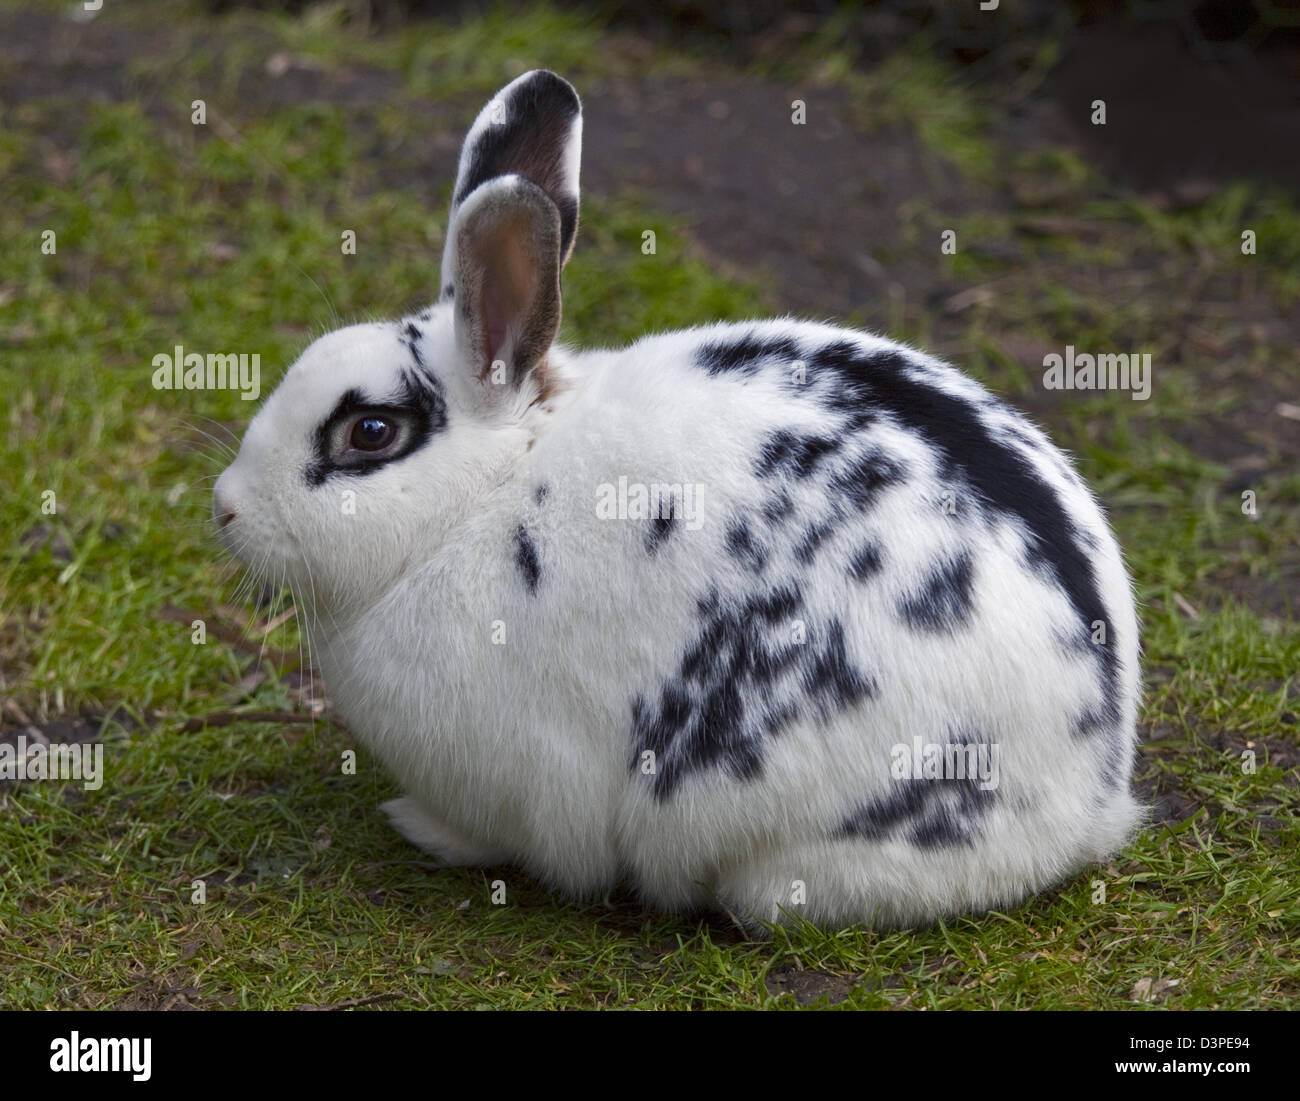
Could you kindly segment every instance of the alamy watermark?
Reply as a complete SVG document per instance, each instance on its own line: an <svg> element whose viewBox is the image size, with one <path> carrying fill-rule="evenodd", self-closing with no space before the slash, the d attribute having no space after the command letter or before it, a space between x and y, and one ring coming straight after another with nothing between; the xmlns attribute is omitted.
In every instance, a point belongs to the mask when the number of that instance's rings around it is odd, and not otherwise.
<svg viewBox="0 0 1300 1101"><path fill-rule="evenodd" d="M1077 353L1072 345L1066 345L1065 355L1050 353L1043 357L1043 386L1049 390L1131 390L1133 400L1148 400L1151 392L1151 353Z"/></svg>
<svg viewBox="0 0 1300 1101"><path fill-rule="evenodd" d="M27 736L19 734L15 744L0 743L0 780L54 780L58 781L81 780L86 790L99 790L103 781L103 745L99 743L28 743Z"/></svg>
<svg viewBox="0 0 1300 1101"><path fill-rule="evenodd" d="M702 509L705 485L695 483L649 484L632 482L626 477L619 477L617 484L601 483L596 490L596 514L599 519L660 519L681 521L688 530L698 530L703 524Z"/></svg>
<svg viewBox="0 0 1300 1101"><path fill-rule="evenodd" d="M151 1079L151 1038L108 1038L84 1037L74 1030L67 1038L59 1037L51 1041L49 1067L52 1072L95 1072L130 1073L134 1081L145 1082Z"/></svg>
<svg viewBox="0 0 1300 1101"><path fill-rule="evenodd" d="M891 776L897 780L960 780L977 781L980 790L996 790L1000 782L1000 745L996 743L927 743L917 735L910 744L898 743L891 748Z"/></svg>
<svg viewBox="0 0 1300 1101"><path fill-rule="evenodd" d="M185 353L182 345L177 345L172 353L161 353L153 357L152 364L155 368L152 379L154 389L202 390L239 389L243 400L256 400L260 393L260 354L210 353L205 356L198 352Z"/></svg>

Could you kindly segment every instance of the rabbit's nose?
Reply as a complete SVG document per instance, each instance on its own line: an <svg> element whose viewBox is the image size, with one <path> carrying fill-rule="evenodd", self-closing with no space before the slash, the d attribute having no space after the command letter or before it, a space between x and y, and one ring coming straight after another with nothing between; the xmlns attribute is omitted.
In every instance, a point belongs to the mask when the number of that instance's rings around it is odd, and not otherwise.
<svg viewBox="0 0 1300 1101"><path fill-rule="evenodd" d="M236 519L236 511L224 501L220 494L214 492L213 503L213 513L214 519L219 529L223 529Z"/></svg>

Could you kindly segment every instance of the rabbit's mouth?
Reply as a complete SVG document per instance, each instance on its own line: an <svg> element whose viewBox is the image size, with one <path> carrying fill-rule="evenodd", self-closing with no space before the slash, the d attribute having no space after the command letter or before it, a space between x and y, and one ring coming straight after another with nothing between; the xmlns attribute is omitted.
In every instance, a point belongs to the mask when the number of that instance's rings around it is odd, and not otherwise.
<svg viewBox="0 0 1300 1101"><path fill-rule="evenodd" d="M212 515L217 537L224 549L260 580L270 580L279 575L289 566L293 553L285 554L282 550L282 538L271 536L256 515L250 514L230 488L227 469L218 480L213 492Z"/></svg>
<svg viewBox="0 0 1300 1101"><path fill-rule="evenodd" d="M295 578L304 571L304 557L294 538L287 534L269 538L265 531L250 522L252 518L237 512L229 519L214 506L214 521L217 526L217 537L224 549L260 581L281 583Z"/></svg>

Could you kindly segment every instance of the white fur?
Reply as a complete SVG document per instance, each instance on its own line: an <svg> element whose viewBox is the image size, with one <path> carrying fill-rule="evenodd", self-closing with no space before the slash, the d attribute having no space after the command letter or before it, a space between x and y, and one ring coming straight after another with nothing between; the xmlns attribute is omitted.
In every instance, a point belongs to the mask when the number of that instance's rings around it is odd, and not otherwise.
<svg viewBox="0 0 1300 1101"><path fill-rule="evenodd" d="M622 351L550 352L548 399L527 385L506 408L485 405L459 360L447 301L418 320L421 356L445 387L449 426L420 450L367 476L304 485L313 432L346 389L387 394L410 359L397 326L359 325L323 337L306 351L251 423L238 458L217 483L218 508L238 515L222 533L229 547L271 579L287 577L303 602L312 646L339 712L410 794L384 807L403 836L450 863L513 862L563 892L598 897L624 875L652 905L673 909L718 905L748 921L780 920L787 913L825 924L901 925L1012 904L1120 848L1141 816L1126 783L1102 785L1100 743L1071 736L1071 723L1097 689L1093 662L1058 642L1077 617L1052 577L1025 565L1026 531L1005 517L946 517L936 450L888 416L862 434L909 468L909 480L827 538L811 568L796 561L794 543L773 536L763 579L740 567L725 543L728 517L754 515L774 489L755 475L755 456L775 429L828 432L826 409L790 394L779 368L711 376L692 360L708 341L791 336L807 349L849 339L865 352L898 351L930 385L979 405L986 425L1022 433L1017 446L1096 543L1089 556L1117 637L1123 752L1133 755L1138 695L1138 629L1126 569L1101 511L1066 459L1025 421L955 370L879 337L790 320L712 326L648 337ZM655 700L699 629L698 602L712 587L726 599L795 578L801 584L802 616L815 631L840 618L847 658L874 678L876 695L853 706L804 716L763 741L761 774L740 780L719 767L691 772L661 801L633 758L632 699ZM924 848L899 835L875 840L834 834L856 805L891 793L890 749L919 735L941 743L955 723L973 725L1002 748L1001 784L972 844ZM960 631L918 631L899 623L898 608L941 549L969 551L975 563L972 618ZM703 523L694 531L679 521L653 554L646 550L647 521L597 518L599 485L635 482L703 484ZM869 535L885 550L882 570L861 583L846 576L847 557ZM514 554L520 525L538 550L542 576L529 592ZM794 501L802 524L832 500L811 487ZM355 515L341 509L343 491L355 492Z"/></svg>

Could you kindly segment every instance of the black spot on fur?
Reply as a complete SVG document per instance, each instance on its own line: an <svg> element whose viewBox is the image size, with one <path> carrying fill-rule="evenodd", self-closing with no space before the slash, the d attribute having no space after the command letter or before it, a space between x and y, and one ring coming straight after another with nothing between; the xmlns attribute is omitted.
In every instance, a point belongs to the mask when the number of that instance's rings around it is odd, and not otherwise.
<svg viewBox="0 0 1300 1101"><path fill-rule="evenodd" d="M1097 579L1077 528L1057 494L1018 448L983 423L976 403L943 391L900 352L867 352L848 339L822 347L811 354L808 392L815 393L828 409L842 413L849 428L883 412L917 433L937 452L944 480L965 480L987 510L1018 521L1027 533L1030 556L1064 592L1082 623L1089 628L1098 619L1107 624L1108 646L1098 647L1102 687L1110 713L1118 709L1119 674L1114 627L1100 594Z"/></svg>
<svg viewBox="0 0 1300 1101"><path fill-rule="evenodd" d="M572 87L554 73L542 69L512 91L502 105L504 121L486 127L467 151L470 159L453 195L453 207L460 205L480 184L504 175L519 174L545 191L561 213L560 257L567 257L577 229L578 197L564 190L563 175L566 148L574 122L580 114L580 102Z"/></svg>
<svg viewBox="0 0 1300 1101"><path fill-rule="evenodd" d="M427 374L428 368L419 343L423 335L422 331L412 322L408 321L405 325L400 338L403 344L407 349L419 370Z"/></svg>
<svg viewBox="0 0 1300 1101"><path fill-rule="evenodd" d="M543 483L537 486L534 493L535 502L539 505L544 502L549 494L550 489L549 484Z"/></svg>
<svg viewBox="0 0 1300 1101"><path fill-rule="evenodd" d="M745 605L745 612L768 624L782 623L791 620L800 608L802 597L799 589L794 586L782 586L767 591L762 595L751 598Z"/></svg>
<svg viewBox="0 0 1300 1101"><path fill-rule="evenodd" d="M930 800L929 805L908 832L908 839L919 848L928 850L959 845L972 846L981 832L979 820L996 801L996 793L991 790L982 790L977 782L968 780L944 782L951 791L945 791L943 797Z"/></svg>
<svg viewBox="0 0 1300 1101"><path fill-rule="evenodd" d="M1111 723L1107 716L1098 708L1086 708L1074 721L1071 728L1071 735L1077 740L1087 740L1108 733Z"/></svg>
<svg viewBox="0 0 1300 1101"><path fill-rule="evenodd" d="M963 845L972 846L981 833L983 816L997 803L997 790L982 790L980 778L968 776L964 778L927 779L911 778L894 780L886 794L860 805L841 823L831 836L844 840L858 839L885 841L900 835L916 847L927 850ZM956 743L956 753L964 755L969 743Z"/></svg>
<svg viewBox="0 0 1300 1101"><path fill-rule="evenodd" d="M659 515L650 520L650 530L646 534L646 551L653 555L672 533L672 516ZM673 511L669 506L669 512Z"/></svg>
<svg viewBox="0 0 1300 1101"><path fill-rule="evenodd" d="M840 526L838 517L820 522L812 523L805 528L801 541L796 549L796 556L803 565L810 565L815 558L818 551L824 543Z"/></svg>
<svg viewBox="0 0 1300 1101"><path fill-rule="evenodd" d="M750 569L757 573L762 571L766 564L768 553L766 548L754 538L747 523L740 521L729 524L726 535L726 545L732 557L743 563Z"/></svg>
<svg viewBox="0 0 1300 1101"><path fill-rule="evenodd" d="M801 677L809 698L815 701L821 718L826 719L836 711L848 708L874 692L874 683L857 670L848 660L844 642L843 624L837 619L832 619L826 629L824 642L812 648L810 659L802 666Z"/></svg>
<svg viewBox="0 0 1300 1101"><path fill-rule="evenodd" d="M803 604L798 586L788 585L763 590L739 601L723 599L715 589L696 603L701 621L697 638L686 648L676 674L665 678L655 701L638 694L632 701L633 773L639 772L644 753L653 751L655 764L652 783L656 800L667 800L684 778L718 767L737 780L761 775L765 741L802 717L814 716L824 721L833 712L853 705L875 693L875 682L851 663L846 652L843 625L835 619L809 632L803 643L794 641L793 621Z"/></svg>
<svg viewBox="0 0 1300 1101"><path fill-rule="evenodd" d="M515 563L526 586L530 593L536 593L541 571L537 548L531 537L523 525L519 525L515 534Z"/></svg>
<svg viewBox="0 0 1300 1101"><path fill-rule="evenodd" d="M755 464L755 473L761 477L768 477L775 473L789 474L802 478L808 477L822 458L835 452L840 446L836 439L818 436L801 435L782 428L772 433L764 443Z"/></svg>
<svg viewBox="0 0 1300 1101"><path fill-rule="evenodd" d="M762 511L764 518L774 525L787 519L793 514L794 504L792 497L787 491L781 490L778 494L770 498L764 505Z"/></svg>
<svg viewBox="0 0 1300 1101"><path fill-rule="evenodd" d="M833 836L840 839L861 838L872 840L885 840L898 828L916 818L927 806L930 796L930 786L937 781L900 780L885 796L857 807L834 832Z"/></svg>
<svg viewBox="0 0 1300 1101"><path fill-rule="evenodd" d="M695 353L696 364L713 376L733 372L748 376L755 375L762 360L777 359L789 363L800 358L798 346L794 340L788 337L761 338L751 334L732 340L711 341L700 346Z"/></svg>
<svg viewBox="0 0 1300 1101"><path fill-rule="evenodd" d="M882 551L878 544L871 542L867 542L854 552L849 564L850 576L856 581L864 581L880 571L882 564Z"/></svg>
<svg viewBox="0 0 1300 1101"><path fill-rule="evenodd" d="M455 295L455 288L453 284L449 283L442 288L442 297L445 299L454 299Z"/></svg>
<svg viewBox="0 0 1300 1101"><path fill-rule="evenodd" d="M934 632L951 630L968 623L972 609L973 565L970 553L962 552L956 558L942 562L923 581L921 588L900 602L898 608L900 615L912 628Z"/></svg>
<svg viewBox="0 0 1300 1101"><path fill-rule="evenodd" d="M902 465L878 450L871 450L852 459L847 466L836 471L830 482L831 488L846 497L860 509L868 508L876 501L881 491L902 481L906 475Z"/></svg>

